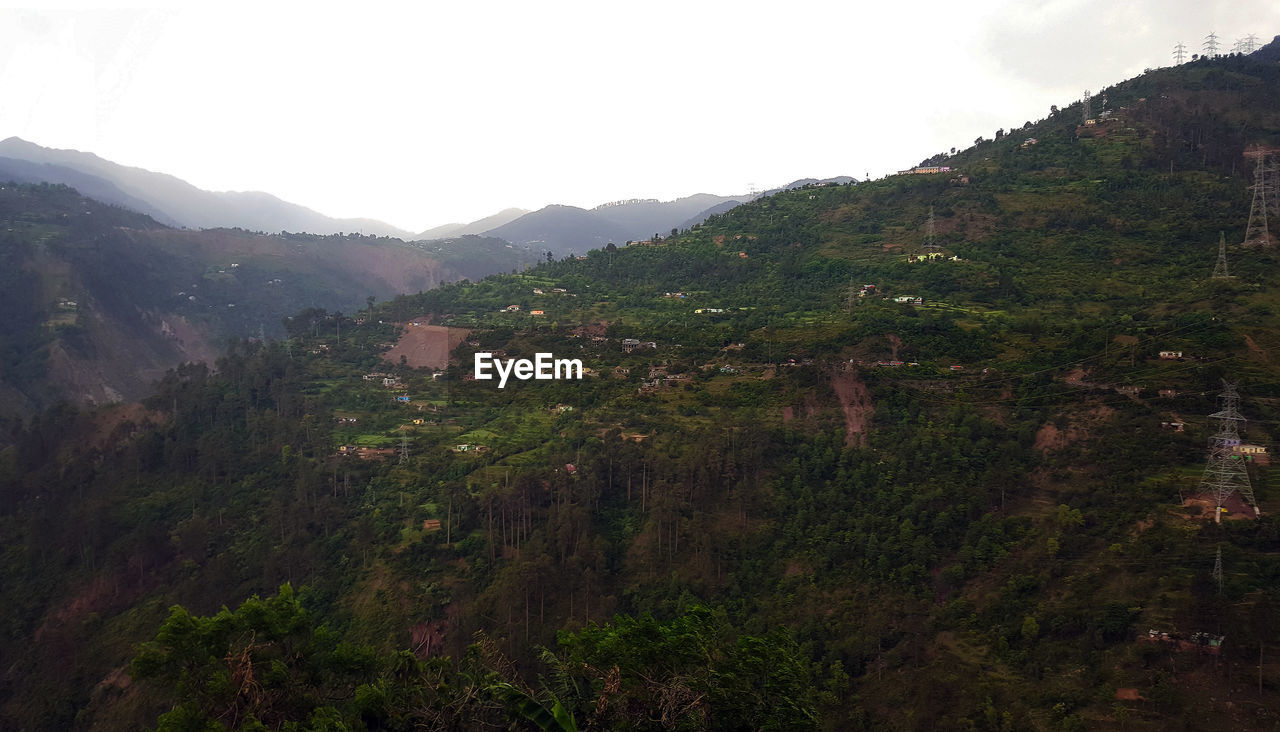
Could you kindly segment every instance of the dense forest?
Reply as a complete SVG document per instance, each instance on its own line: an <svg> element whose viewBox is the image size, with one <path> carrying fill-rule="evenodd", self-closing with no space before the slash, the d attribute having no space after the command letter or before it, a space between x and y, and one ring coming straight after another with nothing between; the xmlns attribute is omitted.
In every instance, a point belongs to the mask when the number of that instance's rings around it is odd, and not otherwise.
<svg viewBox="0 0 1280 732"><path fill-rule="evenodd" d="M1105 90L1109 115L1084 125L1078 103L946 157L950 172L780 191L668 236L395 298L344 314L314 307L283 319L278 338L234 340L215 364L172 369L142 403L82 411L65 405L8 425L0 440L0 726L22 729L1152 729L1272 729L1280 718L1280 500L1263 457L1245 466L1261 513L1235 509L1219 523L1196 500L1224 380L1239 384L1246 442L1270 449L1280 415L1280 279L1275 248L1239 246L1250 211L1254 145L1280 145L1280 65L1231 56L1155 71ZM582 359L583 380L490 382L471 378L476 352ZM15 313L0 353L16 370L43 336L14 282ZM383 355L425 331L458 341L448 366ZM1232 277L1211 278L1224 231Z"/></svg>

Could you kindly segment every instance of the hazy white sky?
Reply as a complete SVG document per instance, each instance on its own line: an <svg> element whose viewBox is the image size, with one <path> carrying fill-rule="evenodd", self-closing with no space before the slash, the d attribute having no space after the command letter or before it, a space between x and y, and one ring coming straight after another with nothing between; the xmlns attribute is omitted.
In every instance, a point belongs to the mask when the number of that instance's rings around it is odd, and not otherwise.
<svg viewBox="0 0 1280 732"><path fill-rule="evenodd" d="M408 7L321 9L317 3L270 7L127 10L78 7L50 10L0 9L0 138L16 135L42 145L91 151L116 162L166 172L212 190L261 190L338 217L368 216L414 231L452 221L470 221L509 206L532 208L560 202L587 207L622 198L672 198L699 192L734 194L809 177L881 175L1046 114L1049 107L1169 62L1178 40L1197 53L1205 35L1216 30L1225 48L1251 32L1267 43L1280 31L1280 4L1272 0L989 0L979 2L735 1L525 2L430 2Z"/></svg>

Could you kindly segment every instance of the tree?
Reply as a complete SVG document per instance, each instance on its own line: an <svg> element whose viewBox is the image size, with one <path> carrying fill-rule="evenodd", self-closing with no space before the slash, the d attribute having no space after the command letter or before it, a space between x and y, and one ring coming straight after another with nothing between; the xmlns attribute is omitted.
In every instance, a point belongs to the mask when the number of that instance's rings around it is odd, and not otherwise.
<svg viewBox="0 0 1280 732"><path fill-rule="evenodd" d="M543 657L553 666L550 684L567 706L590 718L589 728L656 728L659 719L663 728L731 729L807 729L816 727L816 695L808 664L785 633L775 632L762 637L736 634L723 611L697 606L666 624L646 614L639 617L617 616L606 626L589 626L575 633L561 633L559 654Z"/></svg>
<svg viewBox="0 0 1280 732"><path fill-rule="evenodd" d="M274 597L264 600L254 595L233 612L225 608L213 617L196 617L180 606L174 606L153 642L145 643L132 665L135 678L156 680L177 699L174 709L161 717L160 728L180 727L186 728L219 723L233 728L258 723L273 727L337 713L332 701L352 698L359 683L371 680L377 661L371 649L346 645L324 626L316 626L288 583Z"/></svg>

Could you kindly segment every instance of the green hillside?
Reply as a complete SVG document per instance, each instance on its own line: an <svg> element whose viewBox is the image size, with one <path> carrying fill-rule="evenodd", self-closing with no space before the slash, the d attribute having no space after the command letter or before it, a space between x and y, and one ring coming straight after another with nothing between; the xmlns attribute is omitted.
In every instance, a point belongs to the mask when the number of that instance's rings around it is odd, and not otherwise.
<svg viewBox="0 0 1280 732"><path fill-rule="evenodd" d="M1240 246L1251 207L1252 145L1280 145L1280 65L1234 56L1150 72L1095 96L1096 123L1084 125L1079 105L932 163L952 170L774 193L666 239L440 287L378 304L364 321L314 308L295 315L281 340L235 343L213 370L188 366L169 373L142 408L48 412L15 428L0 453L1 719L13 728L165 728L540 729L1272 729L1280 717L1280 497L1265 459L1244 461L1262 516L1235 502L1220 524L1195 501L1223 378L1240 383L1244 441L1273 450L1280 417L1280 279L1275 248ZM471 380L474 353L579 358L589 371L582 381ZM447 370L380 358L394 340L430 324L468 328ZM1221 231L1232 277L1213 279ZM1200 635L1226 636L1217 655Z"/></svg>
<svg viewBox="0 0 1280 732"><path fill-rule="evenodd" d="M522 268L535 257L498 240L475 237L407 244L398 240L368 236L267 235L240 230L174 230L136 213L99 203L61 185L0 185L0 253L4 320L0 324L0 416L30 415L62 399L91 404L138 398L148 393L153 381L181 362L214 360L228 338L283 335L282 319L310 306L354 313L367 307L367 298L421 290L451 280Z"/></svg>

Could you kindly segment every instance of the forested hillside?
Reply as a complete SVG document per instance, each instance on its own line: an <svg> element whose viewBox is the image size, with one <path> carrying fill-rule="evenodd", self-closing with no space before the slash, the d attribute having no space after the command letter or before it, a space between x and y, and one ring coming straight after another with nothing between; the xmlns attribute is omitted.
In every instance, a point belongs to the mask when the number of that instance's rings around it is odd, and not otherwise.
<svg viewBox="0 0 1280 732"><path fill-rule="evenodd" d="M1198 493L1224 379L1240 384L1243 441L1272 452L1280 411L1280 277L1275 247L1241 247L1251 208L1255 145L1280 147L1280 64L1232 56L1152 72L1109 89L1087 125L1078 104L939 161L951 170L777 192L647 246L609 247L514 274L456 283L374 305L363 321L315 307L292 316L281 339L235 342L215 366L174 369L140 407L52 411L13 427L0 450L1 720L13 728L133 728L478 729L484 726L553 729L1272 729L1280 718L1280 501L1265 454L1240 453L1260 514L1237 499L1219 523ZM490 382L471 378L475 352L582 359L583 380ZM1230 277L1213 277L1222 235ZM458 344L449 365L432 361L441 344Z"/></svg>
<svg viewBox="0 0 1280 732"><path fill-rule="evenodd" d="M398 240L365 236L268 235L233 229L190 231L161 226L148 217L95 201L61 185L0 185L0 299L3 316L0 327L0 416L31 415L63 399L85 405L137 399L149 393L152 382L181 362L215 360L228 338L284 334L280 319L307 307L326 307L353 314L367 307L369 299L429 288L446 281L523 268L535 257L500 240L472 237L407 244Z"/></svg>

